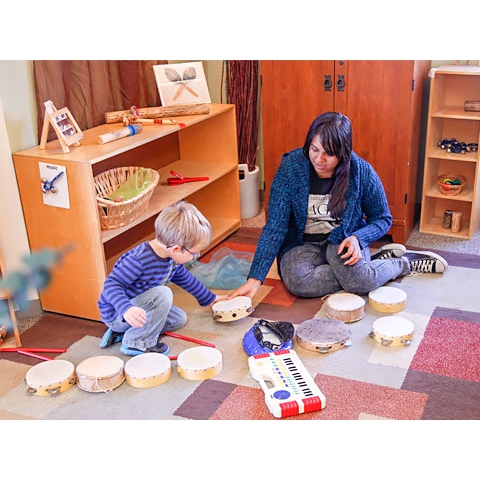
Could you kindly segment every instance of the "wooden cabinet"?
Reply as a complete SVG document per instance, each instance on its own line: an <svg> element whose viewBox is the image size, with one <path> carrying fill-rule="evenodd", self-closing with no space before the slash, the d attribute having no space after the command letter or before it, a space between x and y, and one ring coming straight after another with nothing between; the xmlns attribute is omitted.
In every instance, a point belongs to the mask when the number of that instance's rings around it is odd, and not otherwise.
<svg viewBox="0 0 480 480"><path fill-rule="evenodd" d="M98 135L118 130L122 124L106 124L84 131L80 146L72 147L70 153L64 154L58 141L48 143L45 150L36 147L15 153L13 157L31 251L46 247L61 248L70 244L73 248L54 271L51 284L39 294L43 310L96 320L100 319L97 303L105 279L119 256L140 242L154 238L154 219L165 206L184 199L196 205L212 224L213 232L211 248L240 227L240 210L235 106L211 104L210 114L176 117L177 122L186 124L184 129L176 125L145 125L142 131L136 135L102 145L97 144ZM101 230L95 194L94 176L112 168L130 165L148 167L160 171L160 181L151 198L146 212L130 225L113 230ZM41 163L65 169L68 191L68 208L45 204L46 195L58 195L66 192L42 194L39 167ZM207 176L210 180L173 186L166 185L171 169L187 177Z"/></svg>
<svg viewBox="0 0 480 480"><path fill-rule="evenodd" d="M430 70L431 87L428 118L420 226L420 232L445 235L469 240L480 225L479 151L460 153L449 153L447 149L442 149L437 143L445 139L455 139L459 142L478 143L480 134L480 112L464 110L466 101L480 101L480 66L451 66L447 65ZM464 175L467 180L466 185L458 195L446 195L441 192L437 183L438 176L449 174ZM443 221L445 210L459 211L462 215L462 226L460 232L454 232L447 228L443 228Z"/></svg>
<svg viewBox="0 0 480 480"><path fill-rule="evenodd" d="M420 143L422 96L431 62L427 61L261 61L265 194L267 201L270 185L283 153L303 145L310 124L318 115L326 111L338 111L345 114L351 119L353 128L353 148L356 153L373 165L383 182L393 217L393 224L390 232L394 242L405 243L414 227L415 219L415 203L417 176Z"/></svg>

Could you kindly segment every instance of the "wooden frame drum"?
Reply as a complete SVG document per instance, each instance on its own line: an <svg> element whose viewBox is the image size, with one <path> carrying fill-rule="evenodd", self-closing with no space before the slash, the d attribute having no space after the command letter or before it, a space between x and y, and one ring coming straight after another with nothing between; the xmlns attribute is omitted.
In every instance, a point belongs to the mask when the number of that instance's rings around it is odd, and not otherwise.
<svg viewBox="0 0 480 480"><path fill-rule="evenodd" d="M220 322L228 322L237 320L246 317L251 314L254 310L252 307L252 301L250 297L244 296L239 296L229 300L225 300L217 302L212 306L213 318Z"/></svg>
<svg viewBox="0 0 480 480"><path fill-rule="evenodd" d="M347 293L337 293L324 297L327 317L347 323L355 322L361 320L365 314L364 310L365 300L361 297L355 294Z"/></svg>
<svg viewBox="0 0 480 480"><path fill-rule="evenodd" d="M384 313L397 313L403 310L406 305L407 294L401 289L392 287L384 286L370 292L368 296L369 298L369 305L375 310Z"/></svg>
<svg viewBox="0 0 480 480"><path fill-rule="evenodd" d="M171 362L168 356L158 353L148 352L134 357L127 361L124 368L126 381L128 385L137 388L150 388L158 386L166 382L171 376Z"/></svg>
<svg viewBox="0 0 480 480"><path fill-rule="evenodd" d="M351 345L349 338L351 334L351 330L340 320L325 318L315 318L302 322L296 329L296 336L298 344L307 350L316 351L320 353L329 353Z"/></svg>
<svg viewBox="0 0 480 480"><path fill-rule="evenodd" d="M71 362L64 360L49 360L31 367L26 374L25 380L28 386L27 393L40 396L56 396L67 390L76 383L75 367Z"/></svg>
<svg viewBox="0 0 480 480"><path fill-rule="evenodd" d="M184 378L191 380L203 380L212 378L222 371L222 355L220 351L215 348L202 346L198 346L182 351L177 357L177 369L179 374Z"/></svg>
<svg viewBox="0 0 480 480"><path fill-rule="evenodd" d="M394 347L398 347L409 346L413 339L414 329L414 325L411 321L399 316L386 316L378 319L373 323L372 332L368 335L383 346Z"/></svg>
<svg viewBox="0 0 480 480"><path fill-rule="evenodd" d="M110 392L122 384L125 379L124 366L123 360L115 356L103 355L88 358L82 361L76 368L77 378L77 384L80 389L90 392L102 392L106 393Z"/></svg>

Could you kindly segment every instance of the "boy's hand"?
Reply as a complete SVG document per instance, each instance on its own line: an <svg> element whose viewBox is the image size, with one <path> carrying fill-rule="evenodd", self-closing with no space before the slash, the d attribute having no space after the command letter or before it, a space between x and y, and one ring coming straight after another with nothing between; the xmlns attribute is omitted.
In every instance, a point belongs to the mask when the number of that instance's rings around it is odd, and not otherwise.
<svg viewBox="0 0 480 480"><path fill-rule="evenodd" d="M217 295L215 299L209 306L212 307L213 305L219 301L225 300L227 299L227 295Z"/></svg>
<svg viewBox="0 0 480 480"><path fill-rule="evenodd" d="M124 316L125 321L135 328L140 328L145 324L147 316L145 310L137 306L133 306L127 310Z"/></svg>

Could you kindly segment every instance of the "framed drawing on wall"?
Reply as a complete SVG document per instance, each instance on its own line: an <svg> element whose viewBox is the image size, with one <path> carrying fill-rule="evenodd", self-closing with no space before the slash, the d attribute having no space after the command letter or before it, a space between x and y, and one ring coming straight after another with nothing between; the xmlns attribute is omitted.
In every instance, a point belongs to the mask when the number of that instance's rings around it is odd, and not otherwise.
<svg viewBox="0 0 480 480"><path fill-rule="evenodd" d="M163 106L168 106L180 104L192 104L211 103L211 101L203 68L202 62L191 62L185 63L162 65L157 65L153 66L155 76L161 100Z"/></svg>

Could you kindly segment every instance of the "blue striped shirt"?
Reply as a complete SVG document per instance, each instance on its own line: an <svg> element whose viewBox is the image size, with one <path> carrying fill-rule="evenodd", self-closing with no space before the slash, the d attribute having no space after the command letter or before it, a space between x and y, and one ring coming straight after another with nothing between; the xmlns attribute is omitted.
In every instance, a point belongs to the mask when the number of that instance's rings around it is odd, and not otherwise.
<svg viewBox="0 0 480 480"><path fill-rule="evenodd" d="M119 258L111 272L105 280L103 289L98 302L102 320L105 324L111 322L118 316L123 316L127 310L133 306L131 299L151 288L171 282L177 285L195 297L201 306L208 306L215 300L216 295L208 289L181 264L177 264L170 258L159 257L154 251L148 242L144 242L127 252Z"/></svg>

